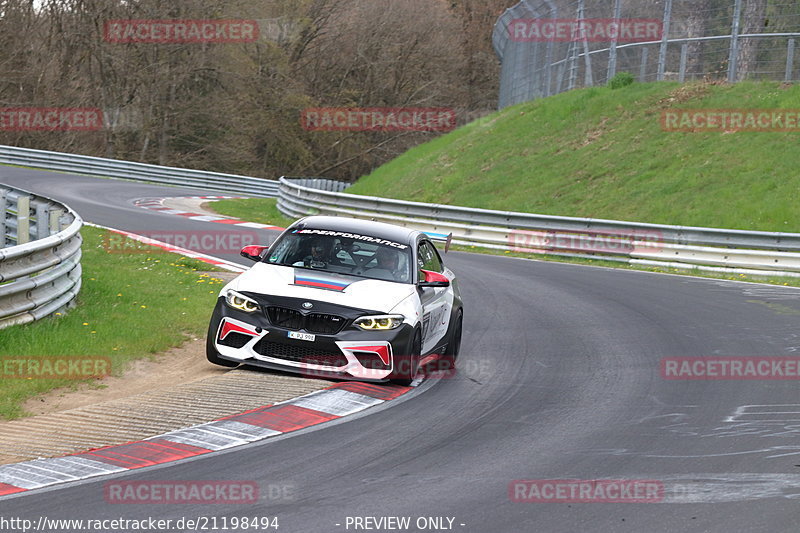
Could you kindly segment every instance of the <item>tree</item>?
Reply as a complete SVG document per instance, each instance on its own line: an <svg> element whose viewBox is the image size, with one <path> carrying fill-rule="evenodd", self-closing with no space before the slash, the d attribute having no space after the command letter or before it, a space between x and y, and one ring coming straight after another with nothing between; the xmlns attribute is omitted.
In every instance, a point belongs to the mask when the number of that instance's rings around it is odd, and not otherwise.
<svg viewBox="0 0 800 533"><path fill-rule="evenodd" d="M767 0L743 0L743 7L741 33L746 34L759 33L764 31L766 19ZM742 38L739 44L737 67L737 80L743 80L750 74L756 70L758 50L758 39L754 38Z"/></svg>

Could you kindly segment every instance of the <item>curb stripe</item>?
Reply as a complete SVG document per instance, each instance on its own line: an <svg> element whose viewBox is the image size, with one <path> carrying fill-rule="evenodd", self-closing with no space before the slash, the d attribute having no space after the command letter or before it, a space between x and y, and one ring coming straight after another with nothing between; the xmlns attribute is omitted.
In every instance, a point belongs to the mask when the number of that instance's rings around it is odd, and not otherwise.
<svg viewBox="0 0 800 533"><path fill-rule="evenodd" d="M394 399L404 394L408 391L408 387L396 385L379 385L368 383L352 381L337 384L332 386L331 389L339 389L354 392L363 395L386 401Z"/></svg>
<svg viewBox="0 0 800 533"><path fill-rule="evenodd" d="M308 427L337 418L338 416L328 414L297 406L284 404L280 404L266 409L259 412L255 412L233 419L236 421L274 430L280 432L285 433Z"/></svg>
<svg viewBox="0 0 800 533"><path fill-rule="evenodd" d="M105 230L122 235L133 240L164 250L168 252L177 254L220 267L226 270L238 273L242 273L247 269L233 262L220 259L204 254L179 247L122 230L85 222L85 225Z"/></svg>
<svg viewBox="0 0 800 533"><path fill-rule="evenodd" d="M26 491L27 489L16 487L12 485L4 483L0 483L0 496L3 496L13 494L20 492Z"/></svg>
<svg viewBox="0 0 800 533"><path fill-rule="evenodd" d="M135 442L101 448L63 457L36 460L0 466L0 498L43 487L172 462L254 442L337 419L392 400L410 391L411 387L373 384L353 381L337 383L323 390L277 404L266 406L198 425Z"/></svg>
<svg viewBox="0 0 800 533"><path fill-rule="evenodd" d="M156 438L151 440L103 448L92 452L77 455L80 457L89 457L105 463L130 469L140 468L174 461L211 452L210 450L180 443L176 443Z"/></svg>
<svg viewBox="0 0 800 533"><path fill-rule="evenodd" d="M167 207L163 206L163 202L169 199L208 199L212 200L229 199L240 199L244 197L220 196L196 196L192 197L181 197L147 198L133 201L135 206L168 214L180 216L199 221L226 224L255 229L262 229L283 231L286 228L275 226L245 221L231 217L209 215L201 213L193 213Z"/></svg>
<svg viewBox="0 0 800 533"><path fill-rule="evenodd" d="M325 390L310 394L296 400L289 401L292 405L340 417L350 415L383 402L383 400L376 399L371 397L348 391L339 389L333 390Z"/></svg>

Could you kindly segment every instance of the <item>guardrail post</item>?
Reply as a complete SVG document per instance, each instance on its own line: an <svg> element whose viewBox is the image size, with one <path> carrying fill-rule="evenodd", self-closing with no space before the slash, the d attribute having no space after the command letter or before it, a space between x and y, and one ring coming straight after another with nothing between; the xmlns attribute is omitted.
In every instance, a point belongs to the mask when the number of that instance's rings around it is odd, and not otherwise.
<svg viewBox="0 0 800 533"><path fill-rule="evenodd" d="M6 196L7 195L7 191L3 189L0 189L0 249L4 248L7 243L7 231L6 218L7 214L8 204Z"/></svg>
<svg viewBox="0 0 800 533"><path fill-rule="evenodd" d="M788 42L787 53L787 57L785 77L785 82L790 82L793 80L793 76L794 66L793 67L794 59L795 47L796 43L795 39L789 39Z"/></svg>
<svg viewBox="0 0 800 533"><path fill-rule="evenodd" d="M65 227L61 219L64 215L64 211L60 209L51 209L49 212L49 228L50 234L54 234L59 232Z"/></svg>
<svg viewBox="0 0 800 533"><path fill-rule="evenodd" d="M17 200L17 236L16 243L17 245L24 244L30 241L30 197L24 196L19 196Z"/></svg>
<svg viewBox="0 0 800 533"><path fill-rule="evenodd" d="M42 239L50 235L49 220L49 204L38 202L34 202L36 215L36 227L35 231L36 239Z"/></svg>

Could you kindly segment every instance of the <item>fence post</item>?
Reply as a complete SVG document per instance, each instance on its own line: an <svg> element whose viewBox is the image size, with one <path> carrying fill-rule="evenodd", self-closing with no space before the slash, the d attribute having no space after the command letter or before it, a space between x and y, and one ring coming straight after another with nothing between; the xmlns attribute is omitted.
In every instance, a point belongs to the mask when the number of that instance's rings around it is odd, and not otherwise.
<svg viewBox="0 0 800 533"><path fill-rule="evenodd" d="M6 218L7 214L8 204L6 196L8 191L4 189L0 189L0 249L4 248L7 243L7 233Z"/></svg>
<svg viewBox="0 0 800 533"><path fill-rule="evenodd" d="M731 34L731 41L729 54L728 73L728 82L733 84L736 80L738 68L738 60L740 23L742 2L741 0L735 0L733 19Z"/></svg>
<svg viewBox="0 0 800 533"><path fill-rule="evenodd" d="M17 236L16 243L17 245L24 244L30 241L30 198L26 196L19 196L17 200Z"/></svg>
<svg viewBox="0 0 800 533"><path fill-rule="evenodd" d="M646 81L646 69L648 60L649 50L648 46L642 46L642 56L639 77L639 81L643 83Z"/></svg>
<svg viewBox="0 0 800 533"><path fill-rule="evenodd" d="M688 49L688 43L683 43L681 49L680 63L679 76L679 82L684 84L686 77L686 69Z"/></svg>
<svg viewBox="0 0 800 533"><path fill-rule="evenodd" d="M546 97L553 95L552 88L552 79L553 75L552 70L552 65L553 61L555 42L550 38L546 44L545 61L545 73L544 80L545 86L542 94ZM550 10L550 19L558 19L558 12L556 6L549 0L545 0Z"/></svg>
<svg viewBox="0 0 800 533"><path fill-rule="evenodd" d="M609 51L609 59L607 77L606 81L610 81L616 73L617 59L617 47L619 36L619 27L621 16L621 0L615 0L614 15L614 20L617 25L617 31L612 39Z"/></svg>
<svg viewBox="0 0 800 533"><path fill-rule="evenodd" d="M588 42L588 38L584 32L582 35L583 53L585 61L585 76L584 83L585 87L593 87L593 76L590 52ZM578 10L579 12L578 19L582 21L585 17L585 0L579 0Z"/></svg>
<svg viewBox="0 0 800 533"><path fill-rule="evenodd" d="M667 52L672 10L672 6L673 0L666 0L662 30L662 40L659 53L657 77L657 81L663 81L665 76Z"/></svg>
<svg viewBox="0 0 800 533"><path fill-rule="evenodd" d="M793 73L794 69L793 65L794 61L795 46L796 42L795 39L788 39L787 58L785 80L787 82L791 82L793 79Z"/></svg>

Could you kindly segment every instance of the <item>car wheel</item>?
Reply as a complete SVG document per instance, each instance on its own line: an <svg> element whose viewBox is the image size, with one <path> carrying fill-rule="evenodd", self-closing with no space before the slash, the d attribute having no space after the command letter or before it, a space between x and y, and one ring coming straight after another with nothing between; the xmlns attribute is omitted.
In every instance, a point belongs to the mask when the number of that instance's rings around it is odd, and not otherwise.
<svg viewBox="0 0 800 533"><path fill-rule="evenodd" d="M402 356L400 362L399 366L390 376L390 382L398 385L409 386L416 377L418 373L422 347L421 333L418 329L415 333L412 344L411 353L406 356Z"/></svg>
<svg viewBox="0 0 800 533"><path fill-rule="evenodd" d="M239 366L239 363L221 358L214 345L214 340L216 333L216 328L212 327L215 324L212 322L208 332L206 343L206 355L209 362L220 366L232 368Z"/></svg>
<svg viewBox="0 0 800 533"><path fill-rule="evenodd" d="M462 333L463 313L459 310L458 314L453 324L453 328L448 342L446 350L441 359L443 369L447 370L455 368L456 361L460 352Z"/></svg>

